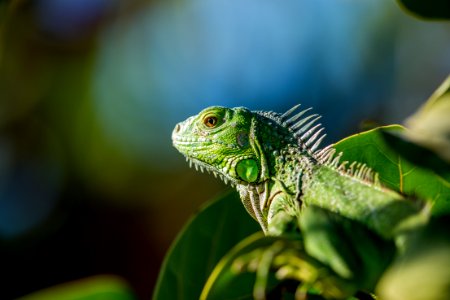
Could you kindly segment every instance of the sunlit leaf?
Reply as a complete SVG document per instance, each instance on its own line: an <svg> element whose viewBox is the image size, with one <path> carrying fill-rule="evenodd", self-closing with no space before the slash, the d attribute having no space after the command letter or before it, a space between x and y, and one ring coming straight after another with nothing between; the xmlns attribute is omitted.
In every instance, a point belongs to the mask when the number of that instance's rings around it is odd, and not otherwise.
<svg viewBox="0 0 450 300"><path fill-rule="evenodd" d="M154 300L179 299L198 299L204 284L219 260L235 245L245 237L259 230L259 225L247 214L236 192L233 192L223 196L204 207L190 221L179 235L165 258L158 280L154 295Z"/></svg>
<svg viewBox="0 0 450 300"><path fill-rule="evenodd" d="M380 181L386 186L402 193L429 201L433 204L432 210L433 214L450 213L450 183L446 180L431 170L422 168L411 163L404 158L397 152L388 146L383 136L382 132L399 133L403 132L404 128L398 125L392 125L390 126L382 127L351 136L335 144L335 147L338 152L343 151L342 161L358 161L366 164L379 174Z"/></svg>
<svg viewBox="0 0 450 300"><path fill-rule="evenodd" d="M444 98L446 96L450 94L450 75L449 75L430 97L423 105L411 118L415 118L413 117L429 111L432 110L435 105L440 102L444 102L448 101L448 100Z"/></svg>
<svg viewBox="0 0 450 300"><path fill-rule="evenodd" d="M132 300L136 299L128 285L121 278L110 275L101 275L62 284L52 287L30 294L17 300L101 300L105 299L112 300Z"/></svg>
<svg viewBox="0 0 450 300"><path fill-rule="evenodd" d="M407 119L405 123L409 130L406 133L405 137L410 140L420 145L425 148L430 149L450 164L450 80L450 75L446 79L417 112Z"/></svg>

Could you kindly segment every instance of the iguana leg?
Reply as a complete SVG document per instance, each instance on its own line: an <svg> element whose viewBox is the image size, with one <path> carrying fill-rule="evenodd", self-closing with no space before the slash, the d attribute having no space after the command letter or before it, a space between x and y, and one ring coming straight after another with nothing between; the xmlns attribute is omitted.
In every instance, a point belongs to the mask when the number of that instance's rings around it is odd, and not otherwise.
<svg viewBox="0 0 450 300"><path fill-rule="evenodd" d="M290 280L294 280L299 283L295 295L296 299L305 299L310 290L320 291L328 299L344 299L351 295L356 291L354 286L339 277L329 268L307 254L304 249L300 240L281 238L270 246L254 250L235 259L232 267L239 272L252 272L256 273L256 279L253 291L253 297L257 300L264 300L268 294L268 285L270 273L274 272L276 278L283 282Z"/></svg>
<svg viewBox="0 0 450 300"><path fill-rule="evenodd" d="M253 292L255 299L265 299L268 288L269 277L274 275L279 281L294 280L299 283L295 299L300 299L313 289L327 299L344 299L354 294L359 290L372 292L379 278L390 262L395 253L395 248L393 242L384 240L359 223L318 207L310 206L305 206L300 215L299 221L301 232L295 234L265 237L273 240L270 245L260 246L237 257L234 262L237 271L242 272L247 271L256 273L256 279ZM285 214L281 211L274 210L274 214L269 225L269 231L275 232L273 228L278 229L296 220L296 215ZM271 204L276 205L276 201Z"/></svg>
<svg viewBox="0 0 450 300"><path fill-rule="evenodd" d="M297 201L293 199L293 196L288 194L284 191L278 191L273 197L270 203L267 220L268 222L268 235L278 236L283 235L295 233L299 233L299 223L298 218L300 209L299 205Z"/></svg>

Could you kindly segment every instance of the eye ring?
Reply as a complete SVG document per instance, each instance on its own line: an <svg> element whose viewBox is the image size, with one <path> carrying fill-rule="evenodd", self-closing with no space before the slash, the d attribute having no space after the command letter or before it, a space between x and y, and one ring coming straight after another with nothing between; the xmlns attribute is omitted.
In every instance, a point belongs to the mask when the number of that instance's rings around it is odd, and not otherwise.
<svg viewBox="0 0 450 300"><path fill-rule="evenodd" d="M210 128L214 128L217 124L218 122L218 118L214 116L206 116L203 120L203 122L206 126Z"/></svg>

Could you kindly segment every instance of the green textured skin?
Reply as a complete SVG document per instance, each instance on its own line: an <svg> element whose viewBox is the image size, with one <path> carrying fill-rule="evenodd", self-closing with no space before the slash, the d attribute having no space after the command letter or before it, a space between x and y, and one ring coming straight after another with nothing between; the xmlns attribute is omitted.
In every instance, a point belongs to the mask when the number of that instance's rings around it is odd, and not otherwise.
<svg viewBox="0 0 450 300"><path fill-rule="evenodd" d="M299 140L295 135L295 130L305 125L294 127L303 119L282 123L288 118L272 112L254 112L242 107L235 108L209 107L198 114L176 125L172 135L173 145L190 161L198 168L211 172L236 188L246 209L259 223L266 234L280 235L297 226L302 206L315 205L360 222L384 237L389 238L394 236L401 222L419 213L421 208L394 191L386 189L374 180L369 180L362 176L363 170L349 172L344 164L339 163L339 157L335 157L332 151L321 155L320 150L310 151L312 143L317 140L317 136L303 140ZM217 121L211 128L205 123L211 117Z"/></svg>
<svg viewBox="0 0 450 300"><path fill-rule="evenodd" d="M355 179L350 176L343 174L327 166L316 166L304 189L302 199L305 204L313 204L337 213L350 219L359 221L367 226L385 238L391 238L396 234L400 225L407 219L416 215L420 210L414 204L395 192L370 183Z"/></svg>

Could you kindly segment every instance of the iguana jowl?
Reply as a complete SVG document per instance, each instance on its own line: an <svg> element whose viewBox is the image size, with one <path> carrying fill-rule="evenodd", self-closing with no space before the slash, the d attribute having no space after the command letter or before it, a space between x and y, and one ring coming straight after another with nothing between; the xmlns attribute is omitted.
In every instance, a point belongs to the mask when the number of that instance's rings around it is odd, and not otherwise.
<svg viewBox="0 0 450 300"><path fill-rule="evenodd" d="M216 174L225 182L237 188L245 208L258 222L265 233L271 235L281 235L298 227L302 206L315 205L356 221L360 222L385 238L392 238L398 233L401 223L410 217L419 213L422 206L408 200L398 193L383 187L372 170L363 164L342 162L331 145L320 150L319 145L325 136L321 124L316 124L320 117L316 114L308 114L310 109L299 111L299 104L283 114L259 111L251 111L242 107L233 108L209 107L198 114L176 125L172 135L173 144L195 167Z"/></svg>

